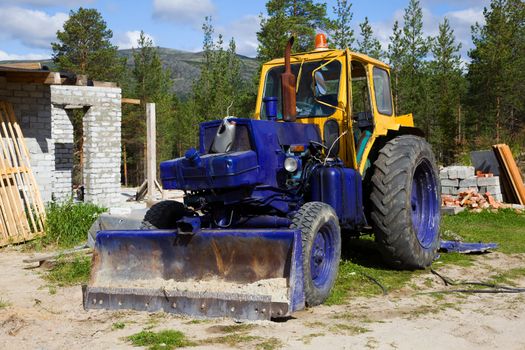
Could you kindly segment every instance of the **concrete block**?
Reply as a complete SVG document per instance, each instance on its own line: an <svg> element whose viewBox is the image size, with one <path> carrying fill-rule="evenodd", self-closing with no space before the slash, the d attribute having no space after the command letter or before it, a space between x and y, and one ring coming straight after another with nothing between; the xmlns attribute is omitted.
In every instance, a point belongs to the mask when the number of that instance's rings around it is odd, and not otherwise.
<svg viewBox="0 0 525 350"><path fill-rule="evenodd" d="M476 187L461 187L458 189L458 193L465 192L473 191L477 192L478 190L478 188Z"/></svg>
<svg viewBox="0 0 525 350"><path fill-rule="evenodd" d="M441 181L441 185L444 187L459 187L460 182L459 179L442 179Z"/></svg>
<svg viewBox="0 0 525 350"><path fill-rule="evenodd" d="M477 185L481 187L482 186L500 186L499 177L495 176L493 177L478 177L477 180Z"/></svg>
<svg viewBox="0 0 525 350"><path fill-rule="evenodd" d="M498 184L498 186L487 186L487 192L488 192L493 195L500 194L501 194L501 188Z"/></svg>
<svg viewBox="0 0 525 350"><path fill-rule="evenodd" d="M459 187L467 188L472 187L477 187L477 178L473 176L474 177L469 177L459 181Z"/></svg>
<svg viewBox="0 0 525 350"><path fill-rule="evenodd" d="M457 187L442 187L442 194L451 195L457 195L459 192Z"/></svg>
<svg viewBox="0 0 525 350"><path fill-rule="evenodd" d="M475 172L474 167L468 166L451 166L447 168L446 168L449 174L449 179L465 179L471 177L475 175Z"/></svg>
<svg viewBox="0 0 525 350"><path fill-rule="evenodd" d="M455 215L459 213L464 211L467 208L463 207L441 207L441 213L444 215Z"/></svg>

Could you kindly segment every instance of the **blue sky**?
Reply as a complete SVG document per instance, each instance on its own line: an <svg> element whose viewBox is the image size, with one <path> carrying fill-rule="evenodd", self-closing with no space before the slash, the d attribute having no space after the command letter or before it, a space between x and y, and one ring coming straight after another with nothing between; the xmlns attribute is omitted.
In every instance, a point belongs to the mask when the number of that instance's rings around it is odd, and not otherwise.
<svg viewBox="0 0 525 350"><path fill-rule="evenodd" d="M50 42L54 41L56 31L61 28L71 9L76 9L80 6L99 9L114 35L113 42L121 48L129 48L135 46L140 30L144 30L153 40L155 45L189 51L199 51L202 45L202 35L201 26L205 15L211 15L217 33L222 33L227 40L234 36L240 55L255 56L257 44L255 32L259 29L259 14L265 13L265 0L259 0L98 0L0 0L0 60L17 59L39 59L51 57ZM477 22L483 22L483 7L488 6L489 0L421 0L424 13L424 28L427 35L434 35L437 31L438 24L445 16L449 18L459 40L463 45L462 53L465 60L467 51L471 46L470 27ZM402 24L403 10L408 5L408 0L375 1L369 0L354 0L353 5L353 24L357 33L359 24L367 15L376 34L382 43L386 45L394 21L399 20ZM336 0L327 0L327 5L330 15Z"/></svg>

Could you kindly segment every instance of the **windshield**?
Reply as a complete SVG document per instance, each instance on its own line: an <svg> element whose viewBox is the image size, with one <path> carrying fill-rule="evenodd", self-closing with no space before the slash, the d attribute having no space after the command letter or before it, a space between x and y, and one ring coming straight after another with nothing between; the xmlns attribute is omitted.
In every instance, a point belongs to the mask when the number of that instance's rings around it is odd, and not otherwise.
<svg viewBox="0 0 525 350"><path fill-rule="evenodd" d="M314 84L312 80L312 72L328 61L317 61L315 62L304 62L301 69L301 63L296 63L291 65L293 74L297 77L297 83L298 87L296 96L297 114L297 118L320 117L326 117L331 115L335 112L334 108L327 106L316 101L314 95ZM333 61L317 71L315 75L316 84L315 84L317 100L333 106L338 106L338 97L341 66L340 61ZM277 97L277 118L282 120L281 89L280 75L284 72L284 66L279 66L269 70L266 79L264 89L264 98ZM262 119L267 119L265 106L263 102L260 114Z"/></svg>

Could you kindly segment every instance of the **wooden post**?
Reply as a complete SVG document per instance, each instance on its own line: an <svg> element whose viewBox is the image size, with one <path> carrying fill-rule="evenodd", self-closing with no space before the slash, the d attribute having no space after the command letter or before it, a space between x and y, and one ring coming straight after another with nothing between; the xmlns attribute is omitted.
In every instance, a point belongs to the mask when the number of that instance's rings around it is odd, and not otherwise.
<svg viewBox="0 0 525 350"><path fill-rule="evenodd" d="M146 114L147 136L147 198L150 202L154 200L155 187L156 173L156 120L155 103L146 103Z"/></svg>

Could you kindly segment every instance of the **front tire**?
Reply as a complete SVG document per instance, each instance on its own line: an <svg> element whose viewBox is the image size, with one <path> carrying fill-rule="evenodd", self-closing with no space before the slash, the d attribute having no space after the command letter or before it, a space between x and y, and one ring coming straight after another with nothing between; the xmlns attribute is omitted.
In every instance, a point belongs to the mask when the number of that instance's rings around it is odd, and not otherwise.
<svg viewBox="0 0 525 350"><path fill-rule="evenodd" d="M341 251L341 235L338 217L331 206L320 202L310 202L303 205L294 217L291 228L296 228L301 230L303 256L304 288L306 305L313 306L321 304L327 299L334 284L337 275Z"/></svg>
<svg viewBox="0 0 525 350"><path fill-rule="evenodd" d="M188 209L182 203L170 200L166 200L155 204L147 211L141 225L141 229L172 229L176 228L176 222L185 216L192 216L192 212Z"/></svg>
<svg viewBox="0 0 525 350"><path fill-rule="evenodd" d="M439 229L440 217L440 203L441 191L435 158L429 144L422 138L410 135L403 135L391 140L382 148L374 165L374 171L371 181L371 213L372 225L384 259L388 263L397 268L417 269L429 266L436 256L440 241Z"/></svg>

